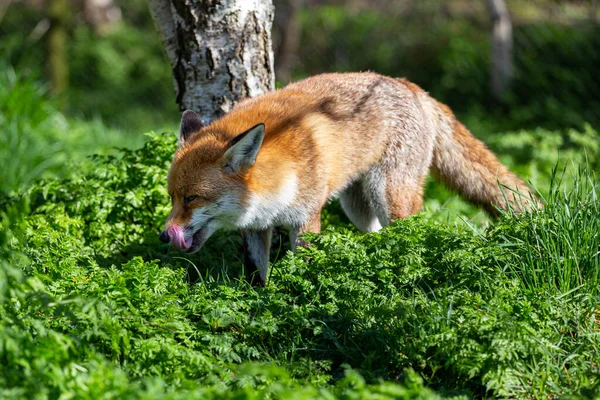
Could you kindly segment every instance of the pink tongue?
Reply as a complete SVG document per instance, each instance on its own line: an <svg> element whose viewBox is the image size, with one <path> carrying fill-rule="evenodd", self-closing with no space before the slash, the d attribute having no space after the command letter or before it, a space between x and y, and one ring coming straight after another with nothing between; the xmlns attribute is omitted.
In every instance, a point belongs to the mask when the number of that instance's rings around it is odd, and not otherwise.
<svg viewBox="0 0 600 400"><path fill-rule="evenodd" d="M168 234L171 240L172 246L180 250L188 249L191 246L193 238L191 237L186 241L183 229L178 225L173 225L168 228Z"/></svg>

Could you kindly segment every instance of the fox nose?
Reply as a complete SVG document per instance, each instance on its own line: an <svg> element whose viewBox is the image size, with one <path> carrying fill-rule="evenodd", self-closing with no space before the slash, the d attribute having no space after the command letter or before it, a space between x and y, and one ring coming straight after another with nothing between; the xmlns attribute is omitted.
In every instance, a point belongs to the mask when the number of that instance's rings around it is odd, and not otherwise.
<svg viewBox="0 0 600 400"><path fill-rule="evenodd" d="M167 230L163 230L160 234L159 237L160 241L161 241L164 243L168 243L170 242L170 238L168 233Z"/></svg>

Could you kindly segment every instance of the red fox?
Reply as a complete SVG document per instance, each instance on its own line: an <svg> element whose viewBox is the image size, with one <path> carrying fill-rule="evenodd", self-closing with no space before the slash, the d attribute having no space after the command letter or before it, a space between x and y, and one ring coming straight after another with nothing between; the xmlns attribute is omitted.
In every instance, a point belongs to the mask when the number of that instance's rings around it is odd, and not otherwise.
<svg viewBox="0 0 600 400"><path fill-rule="evenodd" d="M418 213L423 203L423 186L429 171L466 199L481 206L490 214L496 214L497 208L522 210L538 203L531 189L505 166L457 120L449 108L433 99L418 86L406 80L387 77L372 73L335 73L315 76L289 85L282 89L240 102L228 114L206 126L193 111L183 112L180 129L179 142L168 177L168 190L172 203L172 210L160 235L161 240L189 253L196 252L217 229L242 230L248 270L256 272L250 282L260 285L266 282L272 229L276 226L289 227L292 249L298 244L298 236L306 232L320 233L320 211L332 196L339 196L344 211L359 230L367 232L377 231L394 220ZM510 189L502 191L499 183Z"/></svg>

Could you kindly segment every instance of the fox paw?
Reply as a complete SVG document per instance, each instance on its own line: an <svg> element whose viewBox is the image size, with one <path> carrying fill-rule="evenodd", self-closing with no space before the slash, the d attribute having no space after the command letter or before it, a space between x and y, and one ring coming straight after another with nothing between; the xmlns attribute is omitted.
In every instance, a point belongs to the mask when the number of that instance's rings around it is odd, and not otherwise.
<svg viewBox="0 0 600 400"><path fill-rule="evenodd" d="M265 280L262 279L258 273L253 273L249 278L249 283L254 287L264 287L266 283Z"/></svg>
<svg viewBox="0 0 600 400"><path fill-rule="evenodd" d="M311 247L311 243L308 241L301 238L298 238L296 241L296 248L301 247L306 249L310 249ZM310 257L304 257L304 261L306 264L310 264L312 262L312 258Z"/></svg>
<svg viewBox="0 0 600 400"><path fill-rule="evenodd" d="M306 249L310 249L311 245L312 244L308 241L304 239L300 238L299 237L296 241L296 247L302 247Z"/></svg>

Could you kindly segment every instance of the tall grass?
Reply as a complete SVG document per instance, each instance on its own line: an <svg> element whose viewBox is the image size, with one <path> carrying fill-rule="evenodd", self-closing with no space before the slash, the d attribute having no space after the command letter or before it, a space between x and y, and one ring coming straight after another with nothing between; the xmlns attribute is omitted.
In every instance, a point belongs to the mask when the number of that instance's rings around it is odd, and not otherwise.
<svg viewBox="0 0 600 400"><path fill-rule="evenodd" d="M600 295L600 202L598 196L599 185L593 172L586 166L579 167L573 166L575 173L569 173L565 167L559 174L558 167L554 168L545 207L538 212L527 214L515 222L512 218L496 228L504 237L505 241L503 245L513 248L520 262L509 266L510 273L518 276L521 283L530 290L540 293L566 294L585 287L585 292L592 295Z"/></svg>
<svg viewBox="0 0 600 400"><path fill-rule="evenodd" d="M23 80L16 75L13 70L8 69L0 73L0 142L0 193L7 193L25 185L33 179L56 170L65 160L63 156L64 145L54 139L55 133L66 126L66 122L64 118L45 97L45 88L30 81Z"/></svg>
<svg viewBox="0 0 600 400"><path fill-rule="evenodd" d="M8 194L26 186L35 179L42 177L63 177L70 173L73 162L82 161L86 155L109 152L116 146L132 148L141 145L144 141L144 136L139 134L129 135L119 131L107 128L100 120L86 121L69 119L56 108L53 100L48 94L47 87L33 80L20 77L12 68L3 68L0 75L0 194Z"/></svg>

